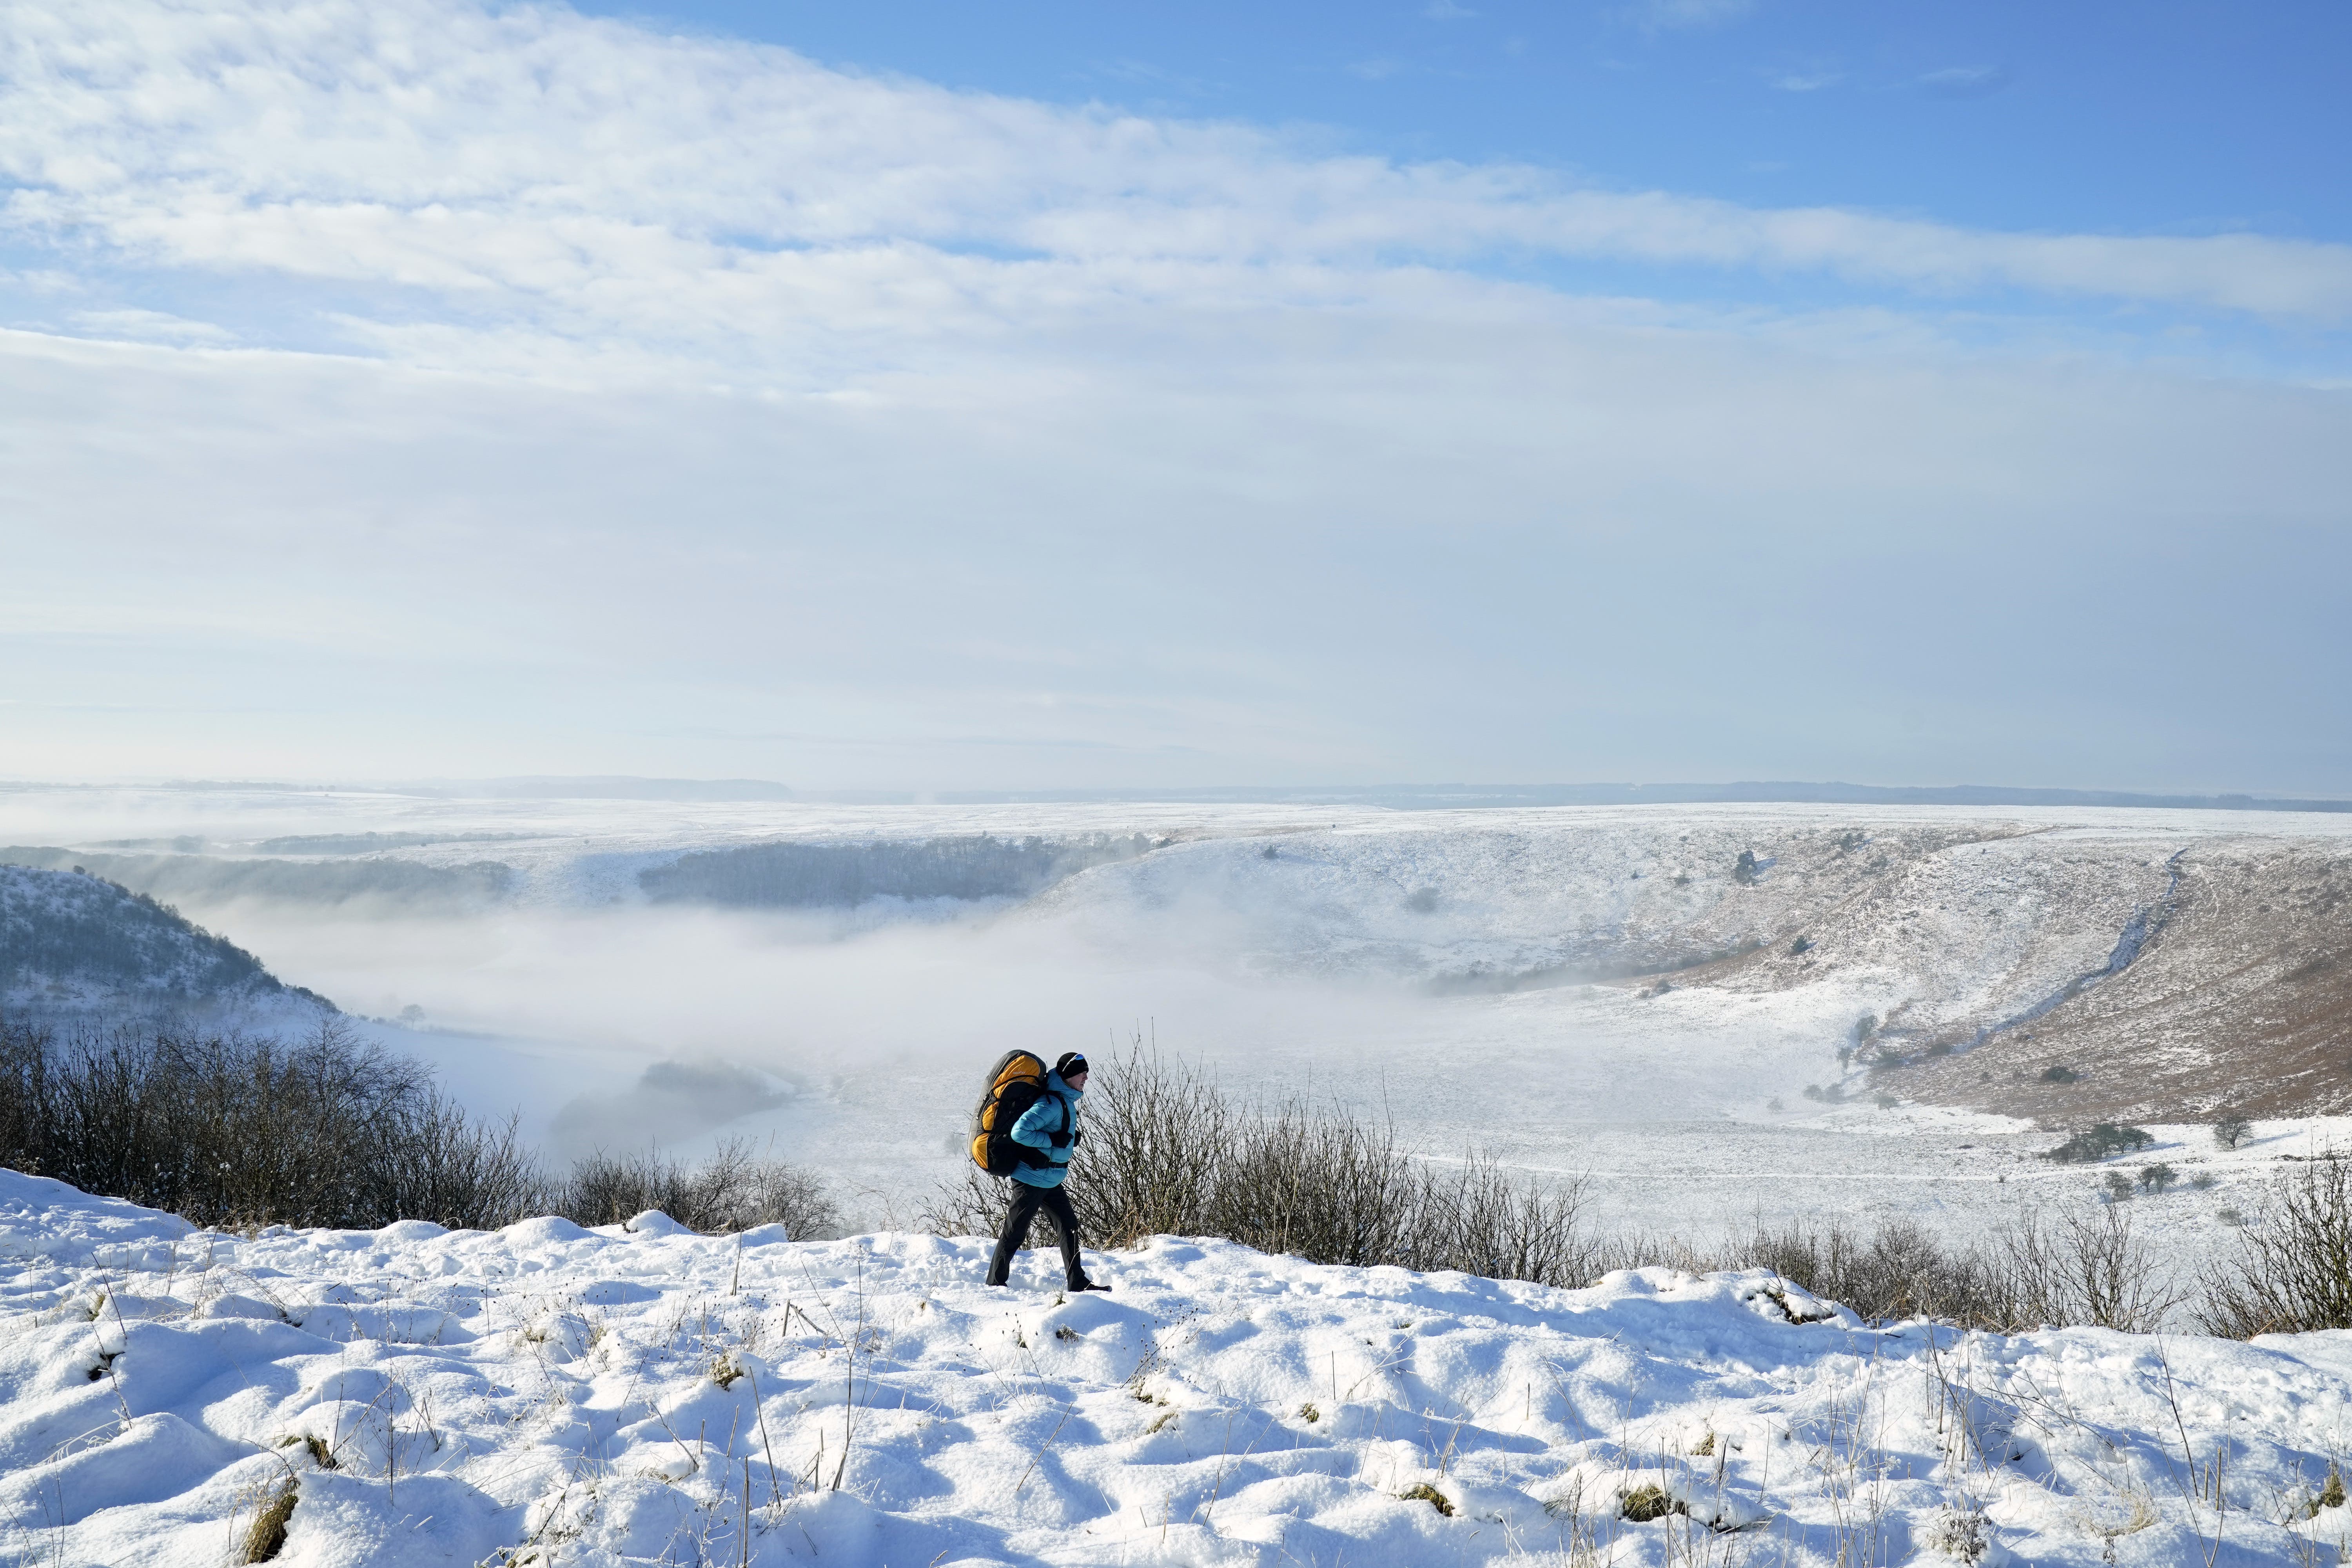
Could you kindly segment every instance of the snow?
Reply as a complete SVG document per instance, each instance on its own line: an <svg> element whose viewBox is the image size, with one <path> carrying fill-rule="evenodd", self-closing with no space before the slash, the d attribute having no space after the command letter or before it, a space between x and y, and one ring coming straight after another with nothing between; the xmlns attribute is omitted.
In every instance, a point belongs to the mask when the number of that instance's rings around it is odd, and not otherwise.
<svg viewBox="0 0 2352 1568"><path fill-rule="evenodd" d="M730 1563L986 1564L1958 1562L2049 1563L2335 1561L2352 1510L2305 1510L2352 1431L2352 1333L2278 1337L2249 1344L2073 1330L1999 1338L1911 1324L1876 1331L1764 1275L1626 1271L1583 1290L1311 1264L1171 1237L1088 1261L1115 1291L1065 1300L1032 1253L1008 1292L982 1287L985 1243L896 1233L795 1245L772 1230L706 1239L652 1215L598 1231L544 1218L483 1234L406 1222L378 1231L215 1232L35 1177L0 1172L0 1508L12 1562L191 1565L233 1562L253 1518L290 1482L298 1494L278 1562L293 1565ZM1684 1509L1650 1523L1621 1518L1620 1497L1653 1485Z"/></svg>

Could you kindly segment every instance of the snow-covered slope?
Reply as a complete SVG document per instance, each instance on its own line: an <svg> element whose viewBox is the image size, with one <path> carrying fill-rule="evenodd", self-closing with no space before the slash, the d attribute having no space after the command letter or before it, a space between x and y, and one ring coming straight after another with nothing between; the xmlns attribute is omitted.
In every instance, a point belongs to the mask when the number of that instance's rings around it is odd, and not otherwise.
<svg viewBox="0 0 2352 1568"><path fill-rule="evenodd" d="M168 906L80 870L49 870L0 864L0 1011L14 1016L92 1016L110 1023L190 1012L214 1016L331 1013L331 1005L308 991L284 985L250 953L188 921Z"/></svg>
<svg viewBox="0 0 2352 1568"><path fill-rule="evenodd" d="M1998 1338L1911 1327L1874 1331L1765 1275L1616 1274L1584 1291L1314 1265L1171 1237L1089 1261L1116 1291L1064 1300L1034 1253L1007 1293L980 1287L983 1243L893 1234L818 1244L684 1236L656 1215L603 1232L538 1219L488 1235L404 1223L379 1232L194 1233L172 1217L0 1173L0 1243L13 1264L0 1289L0 1499L16 1562L212 1566L232 1560L291 1488L277 1562L290 1564L845 1563L879 1565L1172 1563L2303 1563L2333 1560L2352 1510L2313 1506L2352 1428L2352 1333L2315 1334L2249 1344L2070 1331Z"/></svg>

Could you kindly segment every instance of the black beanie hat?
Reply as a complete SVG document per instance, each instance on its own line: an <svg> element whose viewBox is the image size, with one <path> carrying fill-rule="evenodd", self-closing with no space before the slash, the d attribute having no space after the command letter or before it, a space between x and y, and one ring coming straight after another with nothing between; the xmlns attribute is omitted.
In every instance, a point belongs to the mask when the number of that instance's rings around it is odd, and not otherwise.
<svg viewBox="0 0 2352 1568"><path fill-rule="evenodd" d="M1066 1081L1075 1075L1088 1071L1087 1058L1080 1053L1072 1050L1062 1055L1055 1068L1055 1073Z"/></svg>

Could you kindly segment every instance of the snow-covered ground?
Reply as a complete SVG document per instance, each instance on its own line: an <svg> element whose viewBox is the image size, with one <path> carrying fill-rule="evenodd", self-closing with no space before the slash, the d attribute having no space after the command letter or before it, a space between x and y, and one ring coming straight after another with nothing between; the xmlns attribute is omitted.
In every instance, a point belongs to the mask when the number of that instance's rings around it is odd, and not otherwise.
<svg viewBox="0 0 2352 1568"><path fill-rule="evenodd" d="M1764 1276L1626 1272L1580 1290L1311 1265L1176 1237L1088 1260L1113 1292L1066 1300L1039 1253L1025 1258L1011 1292L982 1288L982 1243L890 1233L815 1244L683 1236L656 1215L599 1232L542 1218L488 1234L404 1223L373 1233L271 1230L243 1238L16 1173L0 1173L0 1562L203 1568L245 1560L257 1521L292 1490L277 1562L289 1565L839 1563L929 1568L985 1564L1691 1563L2309 1563L2339 1561L2352 1508L2315 1506L2352 1438L2352 1332L2233 1342L2071 1330L1997 1338L1913 1325L1876 1331ZM1632 1520L1644 1496L1682 1510Z"/></svg>

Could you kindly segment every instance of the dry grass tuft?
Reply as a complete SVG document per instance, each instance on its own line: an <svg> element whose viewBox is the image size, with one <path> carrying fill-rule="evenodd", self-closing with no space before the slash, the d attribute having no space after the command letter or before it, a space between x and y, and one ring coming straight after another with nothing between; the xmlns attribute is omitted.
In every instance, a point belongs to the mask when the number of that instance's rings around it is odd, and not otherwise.
<svg viewBox="0 0 2352 1568"><path fill-rule="evenodd" d="M285 1545L289 1520L298 1500L298 1487L290 1479L264 1505L251 1522L242 1544L241 1562L247 1564L265 1563L275 1559Z"/></svg>
<svg viewBox="0 0 2352 1568"><path fill-rule="evenodd" d="M1456 1510L1442 1492L1429 1483L1417 1483L1399 1493L1400 1500L1414 1500L1426 1501L1444 1517L1455 1517Z"/></svg>

